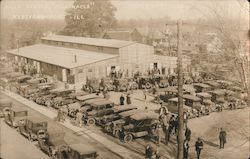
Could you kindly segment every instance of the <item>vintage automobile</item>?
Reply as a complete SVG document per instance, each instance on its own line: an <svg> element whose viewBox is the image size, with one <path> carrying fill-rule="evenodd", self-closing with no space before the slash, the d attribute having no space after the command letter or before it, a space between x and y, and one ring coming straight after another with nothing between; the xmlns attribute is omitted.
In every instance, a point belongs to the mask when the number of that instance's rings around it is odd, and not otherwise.
<svg viewBox="0 0 250 159"><path fill-rule="evenodd" d="M220 85L221 90L222 89L225 89L232 86L233 84L233 82L224 80L216 80L216 83L217 81Z"/></svg>
<svg viewBox="0 0 250 159"><path fill-rule="evenodd" d="M25 75L17 77L17 83L25 83L29 80L33 78L32 77L28 75Z"/></svg>
<svg viewBox="0 0 250 159"><path fill-rule="evenodd" d="M20 120L26 119L28 115L28 111L24 109L20 108L12 107L9 112L5 114L4 118L6 123L12 127L16 128L17 127Z"/></svg>
<svg viewBox="0 0 250 159"><path fill-rule="evenodd" d="M66 101L68 99L64 100L64 97L66 97L70 94L76 90L72 89L68 89L60 88L56 88L58 89L54 89L50 90L50 92L51 94L45 98L45 105L47 106L51 106L55 108L60 108L57 106L62 105L66 104L64 103L60 103L64 101L62 100Z"/></svg>
<svg viewBox="0 0 250 159"><path fill-rule="evenodd" d="M0 116L1 118L5 116L3 115L9 113L11 108L12 108L12 102L10 100L6 99L0 99Z"/></svg>
<svg viewBox="0 0 250 159"><path fill-rule="evenodd" d="M84 119L85 123L86 121L88 125L94 125L96 124L101 125L105 125L104 120L104 119L107 120L107 121L111 119L108 119L103 116L108 115L114 113L113 106L114 108L114 104L113 102L106 99L105 99L97 101L93 102L92 102L90 110L88 110L88 111L85 118Z"/></svg>
<svg viewBox="0 0 250 159"><path fill-rule="evenodd" d="M116 120L111 121L106 123L105 127L104 128L105 132L109 133L118 138L119 136L119 129L123 128L121 127L128 124L129 118L130 116L140 112L142 112L142 110L134 109L131 110L129 110L121 112L117 115L120 117Z"/></svg>
<svg viewBox="0 0 250 159"><path fill-rule="evenodd" d="M38 104L43 105L45 105L45 97L48 96L49 96L49 90L53 89L52 88L52 86L50 85L41 85L43 86L38 86L39 91L38 92L33 94L29 96L29 99L32 100Z"/></svg>
<svg viewBox="0 0 250 159"><path fill-rule="evenodd" d="M210 92L212 96L212 102L217 103L225 103L226 101L225 100L225 96L226 90L224 89L216 89L218 90L210 91Z"/></svg>
<svg viewBox="0 0 250 159"><path fill-rule="evenodd" d="M146 89L144 88L148 89L151 89L155 83L152 77L153 76L148 76L140 75L142 76L138 76L137 79L137 83L139 87L139 89Z"/></svg>
<svg viewBox="0 0 250 159"><path fill-rule="evenodd" d="M166 75L155 75L155 77L154 77L158 86L160 87L158 88L165 88L169 86L168 79Z"/></svg>
<svg viewBox="0 0 250 159"><path fill-rule="evenodd" d="M82 90L87 92L92 93L99 92L100 88L100 83L98 79L87 79L86 83L87 84L83 85Z"/></svg>
<svg viewBox="0 0 250 159"><path fill-rule="evenodd" d="M67 154L68 158L69 159L96 159L98 155L95 149L91 146L86 144L77 143L75 144L69 144L68 147L69 150Z"/></svg>
<svg viewBox="0 0 250 159"><path fill-rule="evenodd" d="M201 104L201 99L199 97L187 94L185 94L186 95L183 95L184 100L185 98L185 105L186 105L192 108L192 109L196 109L197 111L197 116L205 115L206 114L205 107L205 106Z"/></svg>
<svg viewBox="0 0 250 159"><path fill-rule="evenodd" d="M62 156L63 153L67 154L68 150L68 145L65 141L64 139L65 133L63 131L54 129L52 130L48 130L45 138L38 138L38 144L40 149L53 159L65 159Z"/></svg>
<svg viewBox="0 0 250 159"><path fill-rule="evenodd" d="M77 100L82 101L83 101L83 102L87 100L97 98L98 98L102 97L95 94L87 94L89 95L77 96L76 98Z"/></svg>
<svg viewBox="0 0 250 159"><path fill-rule="evenodd" d="M28 82L26 83L31 84L35 84L44 83L48 80L45 78L34 78L26 81Z"/></svg>
<svg viewBox="0 0 250 159"><path fill-rule="evenodd" d="M183 86L183 94L195 94L196 90L193 86L194 85L186 84L184 85ZM177 87L177 89L178 89L178 88Z"/></svg>
<svg viewBox="0 0 250 159"><path fill-rule="evenodd" d="M67 106L68 108L68 116L72 118L75 118L76 116L77 110L80 110L83 104L82 102L76 101L78 102L68 104Z"/></svg>
<svg viewBox="0 0 250 159"><path fill-rule="evenodd" d="M178 114L178 98L176 97L174 98L172 98L168 100L168 103L163 103L164 107L165 105L171 113ZM189 116L192 111L192 108L188 107L190 106L184 105L183 108L184 112L186 112ZM184 102L185 104L185 99Z"/></svg>
<svg viewBox="0 0 250 159"><path fill-rule="evenodd" d="M210 108L205 110L209 110L209 112L208 113L216 111L216 109L215 105L211 100L212 95L208 93L204 92L202 93L197 93L196 96L200 98L201 98L201 104L206 105L204 106Z"/></svg>
<svg viewBox="0 0 250 159"><path fill-rule="evenodd" d="M122 126L124 131L124 142L127 143L132 141L133 139L141 137L144 137L148 136L151 132L153 127L157 124L158 124L159 114L156 113L152 111L146 111L144 112L137 113L135 114L130 116L129 119L129 123L126 125Z"/></svg>
<svg viewBox="0 0 250 159"><path fill-rule="evenodd" d="M166 88L156 88L157 96L157 98L155 100L156 103L159 103L163 101L166 102L168 102L168 99L175 97L177 97L178 91L176 86L170 86Z"/></svg>
<svg viewBox="0 0 250 159"><path fill-rule="evenodd" d="M23 135L26 137L31 141L37 140L39 138L45 138L46 133L47 129L47 122L40 119L36 117L30 116L25 119L21 120L18 124L18 131Z"/></svg>
<svg viewBox="0 0 250 159"><path fill-rule="evenodd" d="M196 90L196 93L205 92L211 91L211 87L209 85L202 83L194 83L193 85Z"/></svg>

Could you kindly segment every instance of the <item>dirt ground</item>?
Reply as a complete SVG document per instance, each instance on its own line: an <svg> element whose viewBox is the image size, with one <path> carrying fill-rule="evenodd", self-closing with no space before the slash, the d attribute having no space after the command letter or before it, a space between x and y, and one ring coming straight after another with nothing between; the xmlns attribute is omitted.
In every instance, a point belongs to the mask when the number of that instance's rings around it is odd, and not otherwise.
<svg viewBox="0 0 250 159"><path fill-rule="evenodd" d="M248 108L229 111L225 111L218 113L213 113L208 116L200 118L192 119L188 124L192 131L192 140L190 144L190 148L189 151L192 159L196 157L194 146L196 140L200 136L204 141L205 145L201 155L202 158L209 159L246 159L250 157L250 145L249 141L250 137L250 125L249 106ZM227 133L227 142L224 149L219 149L219 131L221 127L225 129Z"/></svg>

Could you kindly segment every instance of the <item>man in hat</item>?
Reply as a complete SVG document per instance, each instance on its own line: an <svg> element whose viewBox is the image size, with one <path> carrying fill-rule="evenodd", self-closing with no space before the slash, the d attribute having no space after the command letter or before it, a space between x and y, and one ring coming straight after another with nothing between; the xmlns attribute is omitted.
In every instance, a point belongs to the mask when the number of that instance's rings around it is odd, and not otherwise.
<svg viewBox="0 0 250 159"><path fill-rule="evenodd" d="M195 144L195 148L197 155L197 159L200 159L201 150L203 149L203 142L200 137L199 139L198 137L198 139Z"/></svg>
<svg viewBox="0 0 250 159"><path fill-rule="evenodd" d="M83 113L77 109L76 112L77 112L76 115L76 121L77 127L78 125L81 129L82 125L82 121Z"/></svg>
<svg viewBox="0 0 250 159"><path fill-rule="evenodd" d="M130 93L127 93L126 99L127 105L130 105L131 103L131 98Z"/></svg>
<svg viewBox="0 0 250 159"><path fill-rule="evenodd" d="M120 105L124 105L124 103L125 97L124 99L123 93L120 97Z"/></svg>
<svg viewBox="0 0 250 159"><path fill-rule="evenodd" d="M146 148L145 149L145 159L151 159L153 154L153 149L151 145L152 144L147 144Z"/></svg>
<svg viewBox="0 0 250 159"><path fill-rule="evenodd" d="M225 129L224 131L222 127L220 130L219 136L220 148L220 149L224 149L224 146L226 142L226 132Z"/></svg>
<svg viewBox="0 0 250 159"><path fill-rule="evenodd" d="M187 127L185 131L185 137L187 141L190 141L191 137L191 130Z"/></svg>

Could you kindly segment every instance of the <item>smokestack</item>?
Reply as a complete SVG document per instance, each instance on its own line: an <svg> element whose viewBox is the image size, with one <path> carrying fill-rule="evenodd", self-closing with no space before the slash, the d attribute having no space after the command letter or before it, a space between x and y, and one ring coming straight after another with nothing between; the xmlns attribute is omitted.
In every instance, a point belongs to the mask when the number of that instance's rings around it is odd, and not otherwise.
<svg viewBox="0 0 250 159"><path fill-rule="evenodd" d="M77 63L77 57L78 56L74 55L75 59L75 63Z"/></svg>

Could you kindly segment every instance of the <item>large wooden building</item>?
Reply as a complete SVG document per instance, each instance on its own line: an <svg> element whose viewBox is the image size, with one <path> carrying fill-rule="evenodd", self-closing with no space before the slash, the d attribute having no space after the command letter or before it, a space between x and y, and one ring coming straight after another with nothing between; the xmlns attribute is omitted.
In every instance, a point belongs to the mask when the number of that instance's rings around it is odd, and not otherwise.
<svg viewBox="0 0 250 159"><path fill-rule="evenodd" d="M131 77L136 71L146 72L156 66L160 69L162 74L167 74L175 72L177 65L177 57L172 57L155 55L153 46L146 45L131 41L127 41L107 39L102 39L79 37L75 37L56 35L55 35L42 38L40 44L29 46L7 51L9 57L16 61L36 66L37 72L41 72L48 75L55 76L62 81L74 83L84 83L87 78L100 78L109 76L111 68L117 71L126 72L126 76ZM184 59L183 64L184 68L190 68L190 59Z"/></svg>

